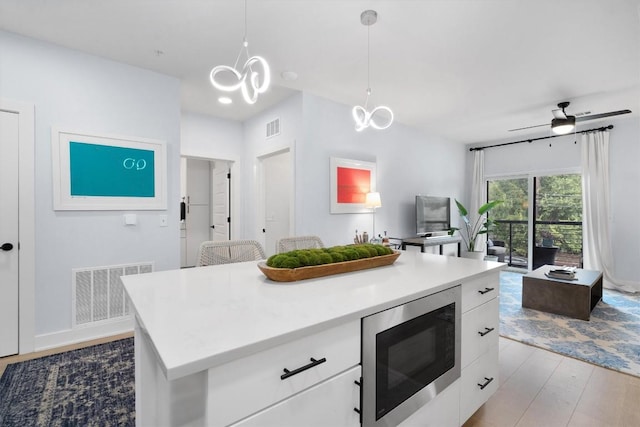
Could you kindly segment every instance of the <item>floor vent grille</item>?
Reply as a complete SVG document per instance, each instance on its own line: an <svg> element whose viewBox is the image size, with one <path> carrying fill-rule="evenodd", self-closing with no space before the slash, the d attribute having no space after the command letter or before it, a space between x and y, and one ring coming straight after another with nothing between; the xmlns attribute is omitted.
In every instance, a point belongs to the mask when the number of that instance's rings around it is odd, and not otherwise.
<svg viewBox="0 0 640 427"><path fill-rule="evenodd" d="M119 265L100 267L77 269L72 269L73 285L72 306L74 310L73 315L73 327L125 317L131 314L129 303L120 277L124 275L129 275L153 272L153 263L148 263Z"/></svg>

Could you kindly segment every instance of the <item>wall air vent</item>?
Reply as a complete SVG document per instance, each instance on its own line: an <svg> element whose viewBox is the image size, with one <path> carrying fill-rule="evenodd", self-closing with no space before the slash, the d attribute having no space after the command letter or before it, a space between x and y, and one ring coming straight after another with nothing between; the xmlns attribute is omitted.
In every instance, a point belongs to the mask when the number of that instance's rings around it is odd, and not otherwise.
<svg viewBox="0 0 640 427"><path fill-rule="evenodd" d="M127 275L148 273L153 271L153 262L145 262L147 263L119 265L78 269L72 269L72 291L73 327L82 326L93 323L122 318L131 315L129 303L120 276Z"/></svg>
<svg viewBox="0 0 640 427"><path fill-rule="evenodd" d="M281 119L277 118L272 121L266 124L266 138L270 138L274 136L276 136L280 134L280 120Z"/></svg>

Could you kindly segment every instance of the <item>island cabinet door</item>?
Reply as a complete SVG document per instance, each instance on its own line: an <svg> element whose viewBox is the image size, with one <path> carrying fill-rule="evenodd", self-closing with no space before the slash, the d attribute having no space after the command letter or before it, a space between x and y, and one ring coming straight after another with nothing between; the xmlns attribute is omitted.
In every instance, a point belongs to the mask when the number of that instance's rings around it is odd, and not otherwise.
<svg viewBox="0 0 640 427"><path fill-rule="evenodd" d="M361 367L357 366L349 370L272 406L230 426L234 427L351 427L360 426L360 389L359 384L361 373Z"/></svg>
<svg viewBox="0 0 640 427"><path fill-rule="evenodd" d="M462 424L466 421L497 391L499 379L498 345L489 349L489 351L474 361L462 371L460 396L461 400L460 407L460 420Z"/></svg>
<svg viewBox="0 0 640 427"><path fill-rule="evenodd" d="M461 354L461 368L463 369L476 359L491 349L499 347L499 303L497 297L488 302L467 312L462 315L462 340L463 346Z"/></svg>
<svg viewBox="0 0 640 427"><path fill-rule="evenodd" d="M360 363L360 318L265 350L210 369L208 373L207 418L209 425L229 425L258 412L354 367Z"/></svg>

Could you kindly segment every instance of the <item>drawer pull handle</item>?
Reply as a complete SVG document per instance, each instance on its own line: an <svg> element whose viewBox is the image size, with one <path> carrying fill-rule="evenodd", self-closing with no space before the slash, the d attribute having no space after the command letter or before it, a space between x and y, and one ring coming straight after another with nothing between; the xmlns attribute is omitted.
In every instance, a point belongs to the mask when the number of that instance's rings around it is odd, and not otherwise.
<svg viewBox="0 0 640 427"><path fill-rule="evenodd" d="M489 378L485 377L485 383L481 384L477 384L480 388L482 390L490 384L494 379L493 377L491 378Z"/></svg>
<svg viewBox="0 0 640 427"><path fill-rule="evenodd" d="M479 290L478 292L483 295L489 292L494 290L495 288L484 287L486 288L483 290Z"/></svg>
<svg viewBox="0 0 640 427"><path fill-rule="evenodd" d="M291 371L286 368L283 369L285 373L281 376L281 380L284 380L292 376L314 367L318 365L326 362L326 358L324 358L317 360L313 358L310 358L311 363Z"/></svg>
<svg viewBox="0 0 640 427"><path fill-rule="evenodd" d="M478 332L481 337L483 337L494 330L496 328L489 328L485 327L485 331L483 332Z"/></svg>

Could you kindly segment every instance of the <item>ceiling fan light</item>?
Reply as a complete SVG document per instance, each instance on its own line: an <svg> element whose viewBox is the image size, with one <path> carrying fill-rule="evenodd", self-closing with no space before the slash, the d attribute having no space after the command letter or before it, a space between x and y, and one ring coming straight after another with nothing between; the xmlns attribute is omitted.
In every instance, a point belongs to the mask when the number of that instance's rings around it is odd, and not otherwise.
<svg viewBox="0 0 640 427"><path fill-rule="evenodd" d="M552 119L551 128L553 133L557 135L562 135L567 134L571 132L575 129L575 116L567 116L566 119L556 118Z"/></svg>

